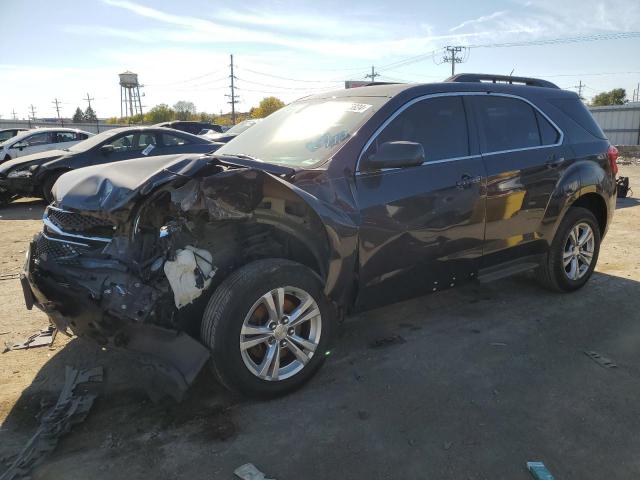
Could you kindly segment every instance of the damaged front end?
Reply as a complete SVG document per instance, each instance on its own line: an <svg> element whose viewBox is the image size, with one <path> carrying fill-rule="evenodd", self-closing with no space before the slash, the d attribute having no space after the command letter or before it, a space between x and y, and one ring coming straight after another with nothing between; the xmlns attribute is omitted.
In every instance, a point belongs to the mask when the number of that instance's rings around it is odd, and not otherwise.
<svg viewBox="0 0 640 480"><path fill-rule="evenodd" d="M305 242L318 243L319 222L279 178L290 174L290 170L275 166L272 172L237 163L224 162L213 156L192 157L182 156L159 168L153 161L147 164L122 162L110 172L108 166L91 167L65 174L55 187L56 202L47 208L43 219L45 228L32 240L22 281L27 307L35 305L46 313L61 331L92 339L104 347L124 349L137 355L140 361L154 370L167 384L153 385L179 398L209 358L209 350L198 341L201 318L210 294L231 271L252 259L295 254L319 268L322 247L304 249Z"/></svg>

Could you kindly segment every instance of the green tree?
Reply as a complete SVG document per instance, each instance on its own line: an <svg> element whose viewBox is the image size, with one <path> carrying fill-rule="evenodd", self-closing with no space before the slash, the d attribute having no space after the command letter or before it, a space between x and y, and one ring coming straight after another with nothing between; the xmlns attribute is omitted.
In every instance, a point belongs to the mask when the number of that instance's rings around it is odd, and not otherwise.
<svg viewBox="0 0 640 480"><path fill-rule="evenodd" d="M73 123L82 123L84 120L84 115L82 111L78 106L72 118Z"/></svg>
<svg viewBox="0 0 640 480"><path fill-rule="evenodd" d="M179 101L174 104L173 109L175 110L176 118L179 120L189 120L196 115L196 108L194 102L184 101Z"/></svg>
<svg viewBox="0 0 640 480"><path fill-rule="evenodd" d="M152 124L174 120L176 117L176 112L167 105L165 104L160 104L155 106L144 115L144 122Z"/></svg>
<svg viewBox="0 0 640 480"><path fill-rule="evenodd" d="M284 102L276 97L271 96L263 99L260 103L258 107L252 108L251 113L251 118L263 118L285 106Z"/></svg>
<svg viewBox="0 0 640 480"><path fill-rule="evenodd" d="M618 88L612 90L608 92L604 92L600 93L594 97L592 105L595 106L622 105L628 101L626 98L626 90L622 88Z"/></svg>
<svg viewBox="0 0 640 480"><path fill-rule="evenodd" d="M88 106L83 115L85 121L89 122L93 122L97 121L97 117L93 109L89 106Z"/></svg>

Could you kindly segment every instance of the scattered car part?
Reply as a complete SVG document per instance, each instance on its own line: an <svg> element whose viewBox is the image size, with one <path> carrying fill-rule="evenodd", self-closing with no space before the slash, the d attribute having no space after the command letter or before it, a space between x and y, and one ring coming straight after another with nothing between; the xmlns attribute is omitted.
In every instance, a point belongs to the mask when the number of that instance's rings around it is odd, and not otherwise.
<svg viewBox="0 0 640 480"><path fill-rule="evenodd" d="M630 189L630 184L629 177L625 177L619 176L616 181L617 187L617 198L625 198L628 196Z"/></svg>
<svg viewBox="0 0 640 480"><path fill-rule="evenodd" d="M55 339L57 331L56 326L50 325L49 327L38 332L32 335L22 342L11 344L6 342L6 347L3 353L12 350L19 350L51 345Z"/></svg>
<svg viewBox="0 0 640 480"><path fill-rule="evenodd" d="M585 351L584 353L595 362L599 365L605 368L617 368L617 364L608 358L603 356L599 353L594 351Z"/></svg>
<svg viewBox="0 0 640 480"><path fill-rule="evenodd" d="M97 396L96 385L102 382L103 376L102 366L79 371L67 365L65 369L65 382L56 404L48 411L42 415L40 425L37 430L7 470L0 476L0 480L11 480L28 477L32 469L43 462L47 455L54 451L60 437L68 433L73 425L80 423L86 418Z"/></svg>
<svg viewBox="0 0 640 480"><path fill-rule="evenodd" d="M264 473L259 470L252 463L248 463L239 467L234 470L234 474L239 478L243 480L276 480L266 478Z"/></svg>
<svg viewBox="0 0 640 480"><path fill-rule="evenodd" d="M554 480L553 476L548 470L542 462L536 462L527 462L526 466L529 471L536 480Z"/></svg>
<svg viewBox="0 0 640 480"><path fill-rule="evenodd" d="M211 285L211 278L215 273L212 262L213 259L211 253L203 249L198 249L188 244L184 249L178 249L175 254L175 259L171 260L167 260L164 264L164 271L174 294L175 304L178 309L193 302L197 298Z"/></svg>

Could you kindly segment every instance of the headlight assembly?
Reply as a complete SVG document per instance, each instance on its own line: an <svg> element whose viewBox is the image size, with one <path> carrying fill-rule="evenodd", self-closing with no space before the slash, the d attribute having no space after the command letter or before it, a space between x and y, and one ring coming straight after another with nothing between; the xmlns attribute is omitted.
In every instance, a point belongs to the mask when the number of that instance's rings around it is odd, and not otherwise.
<svg viewBox="0 0 640 480"><path fill-rule="evenodd" d="M29 178L32 176L32 172L28 169L23 169L25 170L15 170L10 172L7 176L9 178Z"/></svg>

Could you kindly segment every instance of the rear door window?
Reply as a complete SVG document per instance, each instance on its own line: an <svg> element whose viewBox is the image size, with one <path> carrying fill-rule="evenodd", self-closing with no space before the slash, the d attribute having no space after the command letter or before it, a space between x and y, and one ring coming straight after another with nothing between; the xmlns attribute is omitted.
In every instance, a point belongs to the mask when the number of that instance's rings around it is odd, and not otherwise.
<svg viewBox="0 0 640 480"><path fill-rule="evenodd" d="M383 143L393 141L410 141L422 144L425 152L425 158L426 162L452 158L469 156L469 143L466 117L462 98L457 96L446 96L422 100L412 105L398 115L376 138L365 154L367 157L376 152L378 147Z"/></svg>
<svg viewBox="0 0 640 480"><path fill-rule="evenodd" d="M54 138L56 143L60 143L71 142L76 141L77 137L75 132L55 132L54 134Z"/></svg>
<svg viewBox="0 0 640 480"><path fill-rule="evenodd" d="M184 145L190 143L187 139L172 134L162 133L162 141L163 145L168 147Z"/></svg>
<svg viewBox="0 0 640 480"><path fill-rule="evenodd" d="M476 107L480 132L483 140L485 153L507 151L541 146L542 142L535 110L531 105L519 99L489 95L484 96L474 96L473 101Z"/></svg>
<svg viewBox="0 0 640 480"><path fill-rule="evenodd" d="M115 152L129 151L134 149L134 134L124 135L116 139L112 143Z"/></svg>

